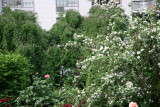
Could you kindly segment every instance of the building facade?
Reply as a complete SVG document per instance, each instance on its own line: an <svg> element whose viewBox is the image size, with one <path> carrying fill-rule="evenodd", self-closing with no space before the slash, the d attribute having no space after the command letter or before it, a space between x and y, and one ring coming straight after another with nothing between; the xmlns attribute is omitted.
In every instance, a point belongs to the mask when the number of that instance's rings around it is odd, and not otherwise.
<svg viewBox="0 0 160 107"><path fill-rule="evenodd" d="M2 8L7 6L11 8L12 10L19 9L23 10L36 12L38 17L38 22L40 26L44 29L48 30L52 28L53 24L55 24L59 17L59 13L65 11L69 9L73 9L74 10L79 11L82 16L87 16L90 8L92 7L92 2L87 0L0 0L0 10L1 12Z"/></svg>
<svg viewBox="0 0 160 107"><path fill-rule="evenodd" d="M154 4L154 1L156 0L113 0L118 4L120 4L125 11L125 14L129 15L127 16L131 16L131 14L135 12L136 13L142 11L140 12L145 12L147 8L153 8ZM101 2L104 0L94 0L95 3L102 4ZM110 1L108 0L107 0L105 1Z"/></svg>
<svg viewBox="0 0 160 107"><path fill-rule="evenodd" d="M59 13L69 9L73 9L74 10L79 11L82 16L87 16L90 8L91 8L94 3L98 3L101 4L102 0L92 0L94 2L91 2L91 0L1 0L0 1L0 13L2 9L2 8L8 6L13 10L18 9L36 12L38 17L38 22L40 26L44 29L48 30L52 28L53 24L55 24L57 21L59 17ZM152 8L154 5L154 0L113 0L117 3L120 4L125 11L125 13L129 16L131 16L132 12L145 11L148 7ZM110 0L105 0L108 1ZM131 4L130 6L128 5Z"/></svg>
<svg viewBox="0 0 160 107"><path fill-rule="evenodd" d="M147 9L148 8L153 8L154 4L154 1L156 0L120 0L123 8L124 9L126 14L130 16L131 16L132 13L143 12L144 13Z"/></svg>

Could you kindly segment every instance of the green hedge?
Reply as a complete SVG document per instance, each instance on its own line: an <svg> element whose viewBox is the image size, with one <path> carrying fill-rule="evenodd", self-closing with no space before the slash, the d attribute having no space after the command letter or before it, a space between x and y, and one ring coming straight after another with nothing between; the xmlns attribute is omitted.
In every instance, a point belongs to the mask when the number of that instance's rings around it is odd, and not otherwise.
<svg viewBox="0 0 160 107"><path fill-rule="evenodd" d="M29 84L29 78L28 76L30 72L31 64L29 64L29 60L28 60L20 55L12 54L10 53L5 55L0 53L0 84L1 84L0 88L1 92L0 97L17 97L19 95L19 91L25 89Z"/></svg>

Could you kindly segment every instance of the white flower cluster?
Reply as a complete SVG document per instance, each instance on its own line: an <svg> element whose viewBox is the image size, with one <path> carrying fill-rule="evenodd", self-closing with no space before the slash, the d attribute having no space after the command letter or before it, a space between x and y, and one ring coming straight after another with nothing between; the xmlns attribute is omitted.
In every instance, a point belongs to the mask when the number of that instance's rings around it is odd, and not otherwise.
<svg viewBox="0 0 160 107"><path fill-rule="evenodd" d="M83 38L84 37L82 33L82 35L77 35L76 32L73 36L75 40L76 39Z"/></svg>
<svg viewBox="0 0 160 107"><path fill-rule="evenodd" d="M64 47L66 48L66 47L70 46L74 46L78 43L74 41L75 42L69 41L70 42L66 43Z"/></svg>

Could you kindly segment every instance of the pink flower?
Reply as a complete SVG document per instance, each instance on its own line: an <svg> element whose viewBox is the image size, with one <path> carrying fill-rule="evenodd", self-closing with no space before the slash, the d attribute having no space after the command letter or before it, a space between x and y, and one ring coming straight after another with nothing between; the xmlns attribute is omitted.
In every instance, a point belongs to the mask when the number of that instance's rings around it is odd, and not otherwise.
<svg viewBox="0 0 160 107"><path fill-rule="evenodd" d="M21 98L19 97L17 97L17 100Z"/></svg>
<svg viewBox="0 0 160 107"><path fill-rule="evenodd" d="M136 102L130 102L129 107L138 107L138 106Z"/></svg>
<svg viewBox="0 0 160 107"><path fill-rule="evenodd" d="M47 74L43 77L48 78L50 78L50 76L51 75Z"/></svg>

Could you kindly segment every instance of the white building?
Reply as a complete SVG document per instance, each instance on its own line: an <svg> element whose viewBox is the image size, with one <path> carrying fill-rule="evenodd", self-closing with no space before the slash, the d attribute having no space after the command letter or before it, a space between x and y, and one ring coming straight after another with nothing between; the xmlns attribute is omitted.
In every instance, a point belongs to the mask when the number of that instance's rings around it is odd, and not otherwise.
<svg viewBox="0 0 160 107"><path fill-rule="evenodd" d="M145 12L147 8L152 8L154 5L154 1L156 0L114 0L115 2L121 5L122 5L122 7L125 11L126 14L130 16L131 16L132 12L141 12L139 11L144 12ZM94 2L96 2L100 4L102 4L100 3L104 0L94 0Z"/></svg>
<svg viewBox="0 0 160 107"><path fill-rule="evenodd" d="M37 13L38 17L38 21L40 25L43 29L49 30L52 26L57 21L59 17L59 13L66 10L71 9L73 9L79 11L81 15L86 16L88 15L89 10L92 6L92 2L88 0L0 0L0 13L2 9L2 8L6 6L9 6L12 10L16 9L20 9L29 11L33 11ZM113 0L119 4L121 4L127 15L131 16L131 13L134 12L141 11L145 11L148 7L152 8L154 3L154 0ZM103 0L92 0L95 2L99 3ZM132 6L129 6L129 4L132 4Z"/></svg>
<svg viewBox="0 0 160 107"><path fill-rule="evenodd" d="M122 6L125 11L125 13L128 15L132 15L130 14L140 12L144 12L148 9L146 8L153 8L154 4L154 1L156 0L118 0L121 1Z"/></svg>
<svg viewBox="0 0 160 107"><path fill-rule="evenodd" d="M18 9L30 11L33 11L37 13L38 17L38 21L40 25L42 28L47 30L51 29L52 25L55 24L59 17L59 13L66 10L71 9L73 9L79 11L81 15L86 16L88 15L89 10L92 6L92 2L87 0L0 0L0 11L1 11L3 7L8 6L13 10Z"/></svg>

